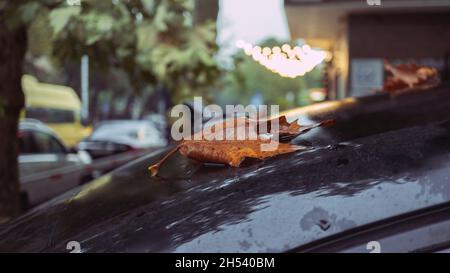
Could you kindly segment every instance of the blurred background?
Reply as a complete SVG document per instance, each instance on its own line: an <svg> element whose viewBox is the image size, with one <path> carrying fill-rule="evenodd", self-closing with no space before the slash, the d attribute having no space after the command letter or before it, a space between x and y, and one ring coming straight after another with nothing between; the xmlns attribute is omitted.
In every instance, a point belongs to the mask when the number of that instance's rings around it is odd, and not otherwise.
<svg viewBox="0 0 450 273"><path fill-rule="evenodd" d="M283 110L324 100L366 95L373 89L382 88L384 77L383 59L388 59L395 64L411 62L436 67L444 78L448 78L449 44L449 1L383 1L381 7L370 6L364 1L352 0L318 1L286 0L164 1L103 1L97 5L94 1L74 1L44 12L32 12L39 1L31 1L24 12L31 16L28 31L29 38L24 73L23 85L27 97L25 117L46 121L55 113L32 108L35 84L48 83L62 86L46 85L56 93L61 90L74 91L81 102L80 109L75 115L84 125L93 125L101 121L115 119L153 119L161 122L168 108L175 104L191 100L194 95L202 95L209 103L226 104L279 104ZM272 49L280 49L287 44L289 52L281 51L285 55L297 48L308 46L313 50L322 51L325 57L307 69L304 74L280 75L277 67L270 69L254 58L254 48L273 54ZM131 15L120 15L121 4L131 7ZM46 94L51 105L52 94ZM68 114L59 121L72 118ZM246 52L245 46L251 46L250 52ZM289 66L288 61L278 66ZM175 10L178 4L183 11Z"/></svg>
<svg viewBox="0 0 450 273"><path fill-rule="evenodd" d="M66 180L58 190L32 186L21 202L31 205L39 203L80 183L84 183L141 155L168 145L171 140L168 134L171 122L169 111L174 104L184 103L192 107L193 96L200 95L207 104L279 105L282 111L330 100L367 96L383 88L386 75L384 60L397 64L413 63L437 69L442 80L448 80L450 55L450 1L424 0L420 1L382 0L380 6L373 6L362 0L136 0L115 0L94 1L84 0L12 1L1 5L2 15L12 24L26 24L27 41L21 85L26 99L20 115L19 140L19 170L21 182ZM74 176L63 175L73 170Z"/></svg>

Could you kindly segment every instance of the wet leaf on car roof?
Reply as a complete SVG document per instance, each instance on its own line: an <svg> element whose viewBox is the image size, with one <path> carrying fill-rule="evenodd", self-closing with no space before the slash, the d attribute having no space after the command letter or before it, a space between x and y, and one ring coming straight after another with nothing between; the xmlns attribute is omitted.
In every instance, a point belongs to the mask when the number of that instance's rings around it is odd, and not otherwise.
<svg viewBox="0 0 450 273"><path fill-rule="evenodd" d="M326 120L316 124L303 126L298 124L297 120L289 123L284 115L276 118L278 121L278 125L271 129L272 120L254 120L244 117L238 117L205 127L201 132L195 134L189 139L182 140L180 144L163 157L159 162L149 167L152 176L156 176L161 166L169 158L178 151L183 155L189 158L205 163L218 163L228 165L235 167L239 167L246 158L264 159L282 154L290 153L305 148L288 142L299 135L319 126L325 126L333 124L335 120ZM234 136L233 140L219 140L213 137L219 134L226 135L231 132ZM275 149L262 149L263 145L270 145L274 145ZM278 139L271 138L274 134L278 134ZM250 132L254 133L255 138L251 138L252 134Z"/></svg>
<svg viewBox="0 0 450 273"><path fill-rule="evenodd" d="M385 60L384 66L387 72L388 71L390 75L386 77L386 80L384 84L383 91L394 92L403 92L419 88L430 88L435 86L440 83L439 76L437 69L430 67L424 66L420 66L414 63L408 64L400 64L395 66Z"/></svg>

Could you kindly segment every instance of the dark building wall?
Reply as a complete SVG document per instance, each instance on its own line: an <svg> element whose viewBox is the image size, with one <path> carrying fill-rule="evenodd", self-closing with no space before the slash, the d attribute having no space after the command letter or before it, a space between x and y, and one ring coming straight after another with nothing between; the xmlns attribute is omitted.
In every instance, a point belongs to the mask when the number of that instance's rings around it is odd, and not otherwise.
<svg viewBox="0 0 450 273"><path fill-rule="evenodd" d="M433 66L440 70L442 80L449 81L450 30L450 10L448 10L408 13L397 13L391 12L387 13L365 14L351 14L347 16L349 63L350 72L348 80L350 95L362 95L370 93L370 88L362 88L354 86L351 79L359 70L353 66L353 61L357 59L371 58L380 60L387 59L395 63L399 63L414 62L420 64ZM380 70L379 73L374 74L384 73Z"/></svg>
<svg viewBox="0 0 450 273"><path fill-rule="evenodd" d="M445 12L411 13L365 14L349 15L348 20L348 30L349 52L350 58L443 58L445 54L450 52L450 11Z"/></svg>

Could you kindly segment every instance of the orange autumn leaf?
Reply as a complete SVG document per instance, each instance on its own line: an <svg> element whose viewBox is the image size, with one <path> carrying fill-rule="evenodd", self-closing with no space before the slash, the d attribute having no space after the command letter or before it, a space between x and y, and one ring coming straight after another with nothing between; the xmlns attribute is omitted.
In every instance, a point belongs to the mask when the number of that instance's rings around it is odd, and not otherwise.
<svg viewBox="0 0 450 273"><path fill-rule="evenodd" d="M383 89L385 91L401 91L408 90L414 88L425 88L434 86L439 83L439 75L438 71L434 68L429 67L425 66L419 66L415 64L402 64L395 66L386 61L385 62L385 68L391 75L386 78Z"/></svg>
<svg viewBox="0 0 450 273"><path fill-rule="evenodd" d="M317 124L306 126L300 126L296 121L289 123L284 116L277 117L279 126L276 133L270 125L271 121L263 120L258 121L246 118L236 118L206 127L203 131L196 134L190 139L185 139L156 164L149 167L153 177L158 174L160 166L171 156L178 151L183 155L189 158L206 163L218 163L238 167L247 158L264 159L278 155L293 152L304 148L288 143L283 143L283 141L288 141L299 135L313 128L332 124L334 121L328 120ZM235 140L207 140L206 137L219 132L227 132L230 128L234 128ZM266 137L266 134L272 134L278 133L280 142L274 140ZM277 148L269 150L262 149L262 145L267 145L271 143ZM257 139L250 139L248 132L252 130L257 134ZM241 135L243 131L236 130L241 126L247 130L247 134ZM267 128L263 128L263 122L267 122ZM197 136L197 141L194 137Z"/></svg>

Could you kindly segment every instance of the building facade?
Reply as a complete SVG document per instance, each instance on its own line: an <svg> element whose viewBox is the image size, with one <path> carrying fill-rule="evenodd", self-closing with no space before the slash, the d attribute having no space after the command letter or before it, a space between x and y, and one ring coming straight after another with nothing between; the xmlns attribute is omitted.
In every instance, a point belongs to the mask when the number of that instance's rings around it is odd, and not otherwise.
<svg viewBox="0 0 450 273"><path fill-rule="evenodd" d="M447 81L449 76L450 34L450 0L435 1L431 0L381 0L377 1L359 0L285 0L285 8L292 39L302 38L310 45L322 48L331 52L333 57L327 67L328 96L332 99L337 99L349 96L362 96L372 93L374 89L382 88L384 78L384 70L383 63L385 59L395 64L400 63L414 63L436 67L440 72L442 80Z"/></svg>

